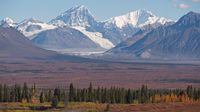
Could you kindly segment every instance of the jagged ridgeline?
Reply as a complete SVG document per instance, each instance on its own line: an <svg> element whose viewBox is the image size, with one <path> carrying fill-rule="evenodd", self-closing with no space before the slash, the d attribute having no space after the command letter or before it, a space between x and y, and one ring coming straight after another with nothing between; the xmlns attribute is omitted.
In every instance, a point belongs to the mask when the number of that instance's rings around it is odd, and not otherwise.
<svg viewBox="0 0 200 112"><path fill-rule="evenodd" d="M82 6L77 6L73 7L57 16L48 23L43 22L39 20L33 18L27 19L19 23L14 22L12 19L8 18L3 19L1 23L1 27L12 27L16 29L22 33L28 38L36 45L40 47L45 49L52 50L64 53L83 52L104 52L114 47L121 42L131 37L137 32L142 29L153 29L163 25L167 25L173 23L173 21L162 17L158 17L151 12L146 10L141 9L134 11L128 13L120 16L115 17L102 21L98 21L95 17L89 10L86 6L80 5ZM78 43L76 44L70 44L72 43Z"/></svg>

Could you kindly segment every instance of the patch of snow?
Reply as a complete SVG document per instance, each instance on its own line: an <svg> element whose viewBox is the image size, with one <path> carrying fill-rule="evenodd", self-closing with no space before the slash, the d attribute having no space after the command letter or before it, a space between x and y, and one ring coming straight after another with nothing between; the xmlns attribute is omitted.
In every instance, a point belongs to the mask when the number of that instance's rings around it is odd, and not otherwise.
<svg viewBox="0 0 200 112"><path fill-rule="evenodd" d="M134 27L142 27L146 25L158 23L161 24L165 24L166 22L170 22L173 20L170 20L163 18L158 17L154 15L149 11L141 9L139 10L137 10L121 16L114 17L104 22L105 23L105 27L109 27L113 25L117 26L118 28L122 28L127 25L132 25Z"/></svg>
<svg viewBox="0 0 200 112"><path fill-rule="evenodd" d="M5 28L10 27L15 27L16 25L16 23L10 18L7 17L5 18L1 21L1 26Z"/></svg>
<svg viewBox="0 0 200 112"><path fill-rule="evenodd" d="M51 24L55 26L63 27L67 25L62 21L60 20L56 20L50 23Z"/></svg>
<svg viewBox="0 0 200 112"><path fill-rule="evenodd" d="M151 57L151 55L149 51L146 51L141 54L141 58L147 59Z"/></svg>
<svg viewBox="0 0 200 112"><path fill-rule="evenodd" d="M24 20L24 21L18 24L17 29L18 30L24 34L24 35L30 39L33 39L35 35L43 31L57 28L57 26L51 25L37 20L31 19L27 19L29 20ZM27 28L31 26L35 26L33 25L37 26L41 26L40 27L38 30L37 28L32 30L33 31L27 31Z"/></svg>
<svg viewBox="0 0 200 112"><path fill-rule="evenodd" d="M75 49L71 48L73 49L69 48L71 49L47 49L50 50L55 51L59 53L66 54L74 55L81 56L86 56L96 54L101 54L105 52L106 52L106 50L98 49L79 49L73 48Z"/></svg>
<svg viewBox="0 0 200 112"><path fill-rule="evenodd" d="M106 49L110 49L114 47L113 43L108 40L109 39L104 38L102 34L98 32L90 32L85 29L86 28L80 27L72 27L80 31L88 37L97 44L101 46L101 47Z"/></svg>

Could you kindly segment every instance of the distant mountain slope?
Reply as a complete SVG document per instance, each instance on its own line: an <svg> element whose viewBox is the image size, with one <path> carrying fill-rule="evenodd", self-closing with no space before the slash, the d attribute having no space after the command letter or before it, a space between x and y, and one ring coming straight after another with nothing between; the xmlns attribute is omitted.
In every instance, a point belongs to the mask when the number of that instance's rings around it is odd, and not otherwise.
<svg viewBox="0 0 200 112"><path fill-rule="evenodd" d="M51 51L44 50L33 45L30 40L29 40L16 30L12 28L1 28L0 26L0 56L1 58L6 57L6 58L11 57L15 58L19 57L34 58L42 58L47 57L45 58L56 55L56 53Z"/></svg>
<svg viewBox="0 0 200 112"><path fill-rule="evenodd" d="M28 62L32 60L45 61L56 61L61 60L71 62L77 62L77 63L85 61L89 62L90 61L96 61L94 60L88 59L80 57L68 55L59 54L56 52L51 51L42 49L32 44L30 40L25 37L25 36L15 29L11 28L4 28L0 27L0 61L3 62L12 62L10 63L17 62L28 61Z"/></svg>
<svg viewBox="0 0 200 112"><path fill-rule="evenodd" d="M141 9L135 11L133 11L124 15L119 16L111 18L107 20L102 23L104 25L99 29L101 29L103 34L116 45L125 40L128 38L132 37L135 33L142 29L144 29L148 26L149 27L156 28L162 25L167 25L173 21L162 17L158 17L154 15L154 14L149 11Z"/></svg>
<svg viewBox="0 0 200 112"><path fill-rule="evenodd" d="M54 19L50 21L51 24L62 27L64 26L73 27L84 27L80 29L86 29L84 30L79 30L84 33L86 32L91 33L97 33L101 34L101 38L109 39L108 40L110 44L111 42L114 46L121 42L131 37L138 31L142 29L146 28L146 26L150 26L153 28L173 22L172 20L169 20L161 17L161 18L154 15L149 11L143 10L137 10L121 16L115 17L114 17L103 22L96 21L95 17L91 14L91 13L85 6L81 5L81 6L72 7L72 8L61 14ZM91 35L87 37L94 37Z"/></svg>
<svg viewBox="0 0 200 112"><path fill-rule="evenodd" d="M35 36L39 33L43 31L44 31L57 28L57 27L46 23L32 18L28 19L27 19L19 23L16 27L16 29L22 33L27 37L30 39L34 38L34 36Z"/></svg>
<svg viewBox="0 0 200 112"><path fill-rule="evenodd" d="M75 29L68 27L62 27L64 28L59 28L51 30L46 31L41 33L32 40L32 41L34 44L43 48L50 49L69 49L71 48L84 49L96 48L101 49L99 48L103 49L102 47L96 44L85 35L81 32Z"/></svg>
<svg viewBox="0 0 200 112"><path fill-rule="evenodd" d="M123 44L121 44L120 49L116 47L117 48L114 48L107 53L110 53L116 55L116 54L131 55L134 57L136 57L148 59L200 59L200 13L190 12L178 20L175 24L165 27L160 27L144 35L142 35L138 41L130 45L126 44L123 48ZM134 38L136 37L131 37Z"/></svg>
<svg viewBox="0 0 200 112"><path fill-rule="evenodd" d="M90 50L87 51L91 51L93 49L95 52L96 50L94 49L101 49L104 51L106 50L114 47L113 43L108 39L105 38L102 34L102 33L97 31L96 29L99 24L99 22L97 22L95 18L91 13L85 6L81 5L82 6L76 6L71 8L58 16L54 19L52 19L49 23L54 25L60 27L66 28L67 27L75 30L80 32L85 35L84 36L83 38L83 35L77 35L79 36L70 35L76 37L77 41L77 43L82 42L79 40L86 37L94 43L92 44L96 44L96 46L90 47L89 46ZM65 46L64 45L62 49L77 48L81 49L85 49L85 47L81 47L81 45L75 43L73 47ZM91 45L91 43L85 43L85 45ZM33 41L35 42L35 38ZM82 44L84 42L83 40ZM99 47L96 47L97 46Z"/></svg>
<svg viewBox="0 0 200 112"><path fill-rule="evenodd" d="M78 30L88 37L90 39L95 43L105 49L110 49L114 47L113 43L111 42L107 39L103 37L102 33L98 32L91 32L86 30L85 28L81 27L72 27Z"/></svg>
<svg viewBox="0 0 200 112"><path fill-rule="evenodd" d="M167 23L173 21L162 17L161 18L156 16L152 13L149 11L142 9L138 9L140 10L133 11L124 15L120 16L114 17L106 21L105 22L105 27L114 27L112 26L116 27L121 28L128 26L127 25L135 27L140 27L140 28L147 25L154 25L155 27L159 25L159 24L163 25Z"/></svg>
<svg viewBox="0 0 200 112"><path fill-rule="evenodd" d="M23 20L22 22L18 23L14 22L11 18L6 18L1 21L1 25L0 26L5 28L9 28L11 27L17 29L19 31L25 36L30 39L34 38L34 36L35 36L39 33L43 31L57 28L57 26L54 26L38 20L32 18Z"/></svg>

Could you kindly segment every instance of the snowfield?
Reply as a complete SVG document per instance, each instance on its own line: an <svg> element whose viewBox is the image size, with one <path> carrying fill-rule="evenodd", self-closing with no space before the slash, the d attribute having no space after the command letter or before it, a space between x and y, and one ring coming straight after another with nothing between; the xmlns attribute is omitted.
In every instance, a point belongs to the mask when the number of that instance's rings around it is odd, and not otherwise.
<svg viewBox="0 0 200 112"><path fill-rule="evenodd" d="M109 39L104 38L102 34L98 32L90 32L85 29L86 28L80 27L72 27L80 31L97 44L99 44L102 48L109 49L113 48L115 46L112 44L113 43L108 40Z"/></svg>

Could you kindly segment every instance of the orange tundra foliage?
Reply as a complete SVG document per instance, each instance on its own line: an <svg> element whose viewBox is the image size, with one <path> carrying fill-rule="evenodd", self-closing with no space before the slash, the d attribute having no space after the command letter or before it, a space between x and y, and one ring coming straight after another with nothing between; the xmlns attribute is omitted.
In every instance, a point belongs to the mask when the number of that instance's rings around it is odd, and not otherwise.
<svg viewBox="0 0 200 112"><path fill-rule="evenodd" d="M154 103L162 103L163 102L164 103L177 102L189 103L196 102L194 101L191 99L186 95L185 94L181 95L178 96L172 93L173 94L167 95L160 95L156 94L155 96L151 97L151 102ZM199 101L195 101L197 102Z"/></svg>

